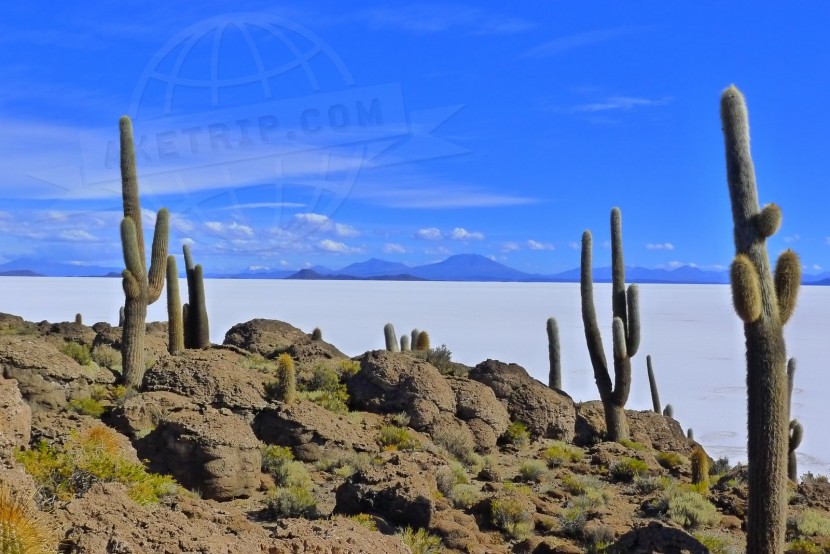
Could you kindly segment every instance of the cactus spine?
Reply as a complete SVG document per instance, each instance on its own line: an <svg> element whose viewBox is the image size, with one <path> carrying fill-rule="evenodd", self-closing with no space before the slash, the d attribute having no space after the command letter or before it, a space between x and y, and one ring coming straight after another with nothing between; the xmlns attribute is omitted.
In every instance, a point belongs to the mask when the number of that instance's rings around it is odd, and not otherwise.
<svg viewBox="0 0 830 554"><path fill-rule="evenodd" d="M146 268L146 257L139 199L132 126L129 117L123 116L120 120L120 145L122 189L124 217L121 223L121 241L126 268L122 273L122 284L125 294L124 319L122 337L122 356L123 382L128 388L136 389L140 388L145 370L144 347L147 307L160 297L164 282L169 226L169 214L166 208L160 209L157 215L151 253L151 263L148 275Z"/></svg>
<svg viewBox="0 0 830 554"><path fill-rule="evenodd" d="M206 308L203 272L202 266L194 263L189 245L185 244L183 248L188 286L188 302L183 309L184 339L186 348L195 349L201 349L210 346L208 314Z"/></svg>
<svg viewBox="0 0 830 554"><path fill-rule="evenodd" d="M621 216L619 209L614 207L611 212L612 268L612 284L614 381L610 378L593 300L592 257L592 237L590 231L584 231L582 239L581 272L580 286L582 303L582 313L586 339L596 382L604 408L608 440L617 441L630 438L624 410L630 392L631 378L631 359L638 350L640 338L638 290L635 284L625 289L624 266L622 245Z"/></svg>
<svg viewBox="0 0 830 554"><path fill-rule="evenodd" d="M701 446L697 446L692 450L691 459L692 483L695 484L702 484L708 487L709 481L709 460L708 456Z"/></svg>
<svg viewBox="0 0 830 554"><path fill-rule="evenodd" d="M658 389L657 386L653 371L651 355L646 356L647 371L653 407L654 413L661 414L661 408Z"/></svg>
<svg viewBox="0 0 830 554"><path fill-rule="evenodd" d="M547 320L546 328L548 340L549 362L549 388L562 390L561 373L560 348L558 326L555 318L552 317Z"/></svg>
<svg viewBox="0 0 830 554"><path fill-rule="evenodd" d="M168 321L168 352L171 354L176 354L184 350L184 330L183 326L178 273L176 261L174 256L170 255L167 259L167 299Z"/></svg>
<svg viewBox="0 0 830 554"><path fill-rule="evenodd" d="M400 348L402 352L410 351L411 350L410 341L410 336L405 334L401 336L400 341Z"/></svg>
<svg viewBox="0 0 830 554"><path fill-rule="evenodd" d="M286 404L292 403L296 397L296 374L293 360L289 354L283 353L278 358L278 369L279 389L281 400Z"/></svg>
<svg viewBox="0 0 830 554"><path fill-rule="evenodd" d="M421 351L428 351L430 348L430 341L428 333L426 331L422 331L418 333L417 340L414 347L414 350Z"/></svg>
<svg viewBox="0 0 830 554"><path fill-rule="evenodd" d="M797 256L790 251L784 253L776 264L774 280L771 275L765 239L777 230L781 217L779 208L771 204L760 210L750 147L748 116L743 95L732 85L721 96L720 111L725 144L726 169L734 226L735 259L732 270L732 290L736 311L743 321L746 344L748 411L748 455L747 554L780 554L784 550L787 503L786 495L788 430L788 411L786 373L786 347L782 327L793 312L800 278L800 264Z"/></svg>
<svg viewBox="0 0 830 554"><path fill-rule="evenodd" d="M398 352L399 350L396 333L393 324L388 323L384 326L384 330L385 346L386 350L392 352Z"/></svg>

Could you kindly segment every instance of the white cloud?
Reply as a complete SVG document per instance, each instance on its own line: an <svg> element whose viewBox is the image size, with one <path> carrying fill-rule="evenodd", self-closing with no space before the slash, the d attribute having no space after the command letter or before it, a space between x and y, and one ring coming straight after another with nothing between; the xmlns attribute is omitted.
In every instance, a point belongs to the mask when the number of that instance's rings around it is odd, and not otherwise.
<svg viewBox="0 0 830 554"><path fill-rule="evenodd" d="M620 110L627 111L636 108L657 107L665 105L670 102L670 98L651 99L642 97L620 96L611 96L602 101L591 103L572 106L565 111L576 113L580 112L591 113Z"/></svg>
<svg viewBox="0 0 830 554"><path fill-rule="evenodd" d="M400 244L396 243L385 243L382 248L382 252L388 254L402 254L407 252L406 248Z"/></svg>
<svg viewBox="0 0 830 554"><path fill-rule="evenodd" d="M501 248L502 252L511 252L516 251L520 249L520 246L515 242L510 241L508 242L502 243Z"/></svg>
<svg viewBox="0 0 830 554"><path fill-rule="evenodd" d="M569 243L569 247L574 250L580 250L581 248L581 244L577 242L572 242L574 241L570 242Z"/></svg>
<svg viewBox="0 0 830 554"><path fill-rule="evenodd" d="M316 232L333 234L338 237L349 238L359 236L360 232L355 228L349 225L335 222L326 215L315 213L300 213L293 216L292 221L297 225L310 227L312 232Z"/></svg>
<svg viewBox="0 0 830 554"><path fill-rule="evenodd" d="M561 54L570 50L603 42L613 39L623 37L632 34L641 30L643 28L611 28L584 32L561 37L541 44L522 54L522 57L546 57Z"/></svg>
<svg viewBox="0 0 830 554"><path fill-rule="evenodd" d="M545 251L554 250L555 248L553 244L539 242L531 239L527 241L528 248L532 250L541 251Z"/></svg>
<svg viewBox="0 0 830 554"><path fill-rule="evenodd" d="M796 242L800 239L800 235L796 234L795 234L783 237L783 239L786 243L791 244Z"/></svg>
<svg viewBox="0 0 830 554"><path fill-rule="evenodd" d="M347 253L358 253L362 251L361 249L350 247L344 243L328 239L323 239L317 243L317 248L325 252L342 254Z"/></svg>
<svg viewBox="0 0 830 554"><path fill-rule="evenodd" d="M647 243L645 247L649 250L666 250L671 251L675 248L673 244L668 242L663 243Z"/></svg>
<svg viewBox="0 0 830 554"><path fill-rule="evenodd" d="M816 271L820 271L822 268L823 267L817 264L813 264L812 267L813 270Z"/></svg>
<svg viewBox="0 0 830 554"><path fill-rule="evenodd" d="M484 239L484 234L480 232L470 232L464 228L458 227L452 231L451 238L455 240L480 240Z"/></svg>
<svg viewBox="0 0 830 554"><path fill-rule="evenodd" d="M247 268L249 272L250 271L254 272L261 271L266 271L270 270L270 266L260 265L252 265Z"/></svg>
<svg viewBox="0 0 830 554"><path fill-rule="evenodd" d="M438 240L442 238L442 234L440 230L434 227L420 229L415 233L415 237L419 239L426 240Z"/></svg>
<svg viewBox="0 0 830 554"><path fill-rule="evenodd" d="M85 230L77 229L68 229L61 231L58 235L58 237L63 240L74 242L97 241L98 239Z"/></svg>
<svg viewBox="0 0 830 554"><path fill-rule="evenodd" d="M426 249L423 253L430 255L451 255L452 251L446 247L440 246L439 247Z"/></svg>
<svg viewBox="0 0 830 554"><path fill-rule="evenodd" d="M194 239L189 237L186 237L181 239L181 244L186 245L192 246L196 243Z"/></svg>

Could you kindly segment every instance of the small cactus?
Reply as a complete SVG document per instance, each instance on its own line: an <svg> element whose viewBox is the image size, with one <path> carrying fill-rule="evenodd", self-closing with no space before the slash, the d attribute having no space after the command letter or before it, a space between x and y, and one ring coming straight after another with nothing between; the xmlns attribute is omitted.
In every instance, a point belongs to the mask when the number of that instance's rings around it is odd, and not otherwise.
<svg viewBox="0 0 830 554"><path fill-rule="evenodd" d="M399 348L395 331L394 327L392 323L388 323L384 326L384 330L385 346L387 351L394 352L398 352Z"/></svg>
<svg viewBox="0 0 830 554"><path fill-rule="evenodd" d="M125 314L124 308L122 305L119 309L118 327L122 327L124 326Z"/></svg>
<svg viewBox="0 0 830 554"><path fill-rule="evenodd" d="M673 407L671 404L667 404L664 409L663 411L663 415L670 418L674 418L674 414Z"/></svg>
<svg viewBox="0 0 830 554"><path fill-rule="evenodd" d="M75 316L74 323L78 325L82 325L83 323L82 315L81 313L77 313Z"/></svg>
<svg viewBox="0 0 830 554"><path fill-rule="evenodd" d="M410 341L410 336L405 334L401 336L400 341L400 348L402 352L410 351L411 350Z"/></svg>
<svg viewBox="0 0 830 554"><path fill-rule="evenodd" d="M183 312L182 312L179 288L179 279L176 261L174 256L170 255L167 260L166 276L167 280L167 298L168 320L168 353L172 355L176 354L184 350L184 331L182 319Z"/></svg>
<svg viewBox="0 0 830 554"><path fill-rule="evenodd" d="M548 339L549 361L549 388L562 390L561 373L560 350L558 326L555 318L552 317L547 320L546 329Z"/></svg>
<svg viewBox="0 0 830 554"><path fill-rule="evenodd" d="M697 446L693 449L691 457L692 484L702 484L708 487L709 481L709 460L708 456L701 446Z"/></svg>
<svg viewBox="0 0 830 554"><path fill-rule="evenodd" d="M788 457L788 477L793 483L798 484L798 479L796 449L800 446L803 436L803 427L798 420L794 419L790 421L789 428Z"/></svg>
<svg viewBox="0 0 830 554"><path fill-rule="evenodd" d="M411 348L414 349L416 344L417 344L417 340L418 334L421 332L416 328L415 328L411 331L410 336L411 341L410 339Z"/></svg>
<svg viewBox="0 0 830 554"><path fill-rule="evenodd" d="M414 347L414 350L421 351L428 351L430 348L430 341L428 333L425 331L420 331L417 337L417 340Z"/></svg>
<svg viewBox="0 0 830 554"><path fill-rule="evenodd" d="M322 341L322 332L320 328L319 327L315 327L312 332L311 335L311 340L314 341Z"/></svg>
<svg viewBox="0 0 830 554"><path fill-rule="evenodd" d="M183 312L184 338L186 348L195 349L201 349L210 346L209 321L206 306L203 270L200 264L194 264L189 245L185 244L183 250L188 287L188 300L187 307Z"/></svg>
<svg viewBox="0 0 830 554"><path fill-rule="evenodd" d="M687 438L690 440L694 440L694 433L692 428L689 428L687 431Z"/></svg>
<svg viewBox="0 0 830 554"><path fill-rule="evenodd" d="M277 361L278 365L277 371L278 373L280 399L286 404L292 403L296 397L296 375L294 362L289 354L284 353L279 356Z"/></svg>

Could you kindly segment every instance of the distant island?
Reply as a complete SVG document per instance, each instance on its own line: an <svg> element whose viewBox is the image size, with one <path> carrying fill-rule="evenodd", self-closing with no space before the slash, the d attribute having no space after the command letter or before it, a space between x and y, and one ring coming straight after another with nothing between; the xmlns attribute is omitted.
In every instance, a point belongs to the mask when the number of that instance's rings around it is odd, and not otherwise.
<svg viewBox="0 0 830 554"><path fill-rule="evenodd" d="M297 270L263 271L248 270L236 273L214 273L206 271L207 278L240 279L344 280L427 281L496 282L579 282L579 268L553 274L539 274L523 272L478 254L461 254L451 256L440 262L416 266L375 258L336 269L319 266ZM671 269L659 268L654 269L632 266L626 266L626 281L630 283L699 284L729 284L729 274L727 270L718 271L706 270L690 265L686 265ZM97 277L120 277L122 269L117 267L83 266L27 259L19 259L0 265L0 276ZM803 274L802 285L830 285L830 271L816 275ZM611 267L599 267L593 270L594 282L611 282Z"/></svg>

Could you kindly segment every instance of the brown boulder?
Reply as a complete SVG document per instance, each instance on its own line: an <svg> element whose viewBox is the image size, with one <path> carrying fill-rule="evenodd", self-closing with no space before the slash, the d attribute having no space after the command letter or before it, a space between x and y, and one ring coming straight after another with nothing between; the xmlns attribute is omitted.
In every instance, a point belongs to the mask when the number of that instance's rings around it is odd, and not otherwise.
<svg viewBox="0 0 830 554"><path fill-rule="evenodd" d="M455 413L456 403L454 392L445 379L433 365L404 353L395 353L382 350L368 352L359 358L361 366L360 371L346 382L352 403L356 409L385 414L403 412L410 416L410 426L417 430L424 430L436 420L441 412Z"/></svg>
<svg viewBox="0 0 830 554"><path fill-rule="evenodd" d="M575 410L573 401L568 395L560 391L551 389L529 375L525 369L516 364L508 364L494 360L488 360L477 365L470 373L469 378L480 382L491 388L499 400L503 402L512 420L524 423L534 438L545 437L569 442L573 439L575 423Z"/></svg>
<svg viewBox="0 0 830 554"><path fill-rule="evenodd" d="M611 554L651 554L657 552L668 554L680 554L681 552L689 554L709 554L709 550L700 542L681 528L670 527L657 522L651 522L646 526L634 529L625 534L607 550Z"/></svg>
<svg viewBox="0 0 830 554"><path fill-rule="evenodd" d="M252 426L257 437L265 443L292 447L299 460L310 462L317 461L322 455L324 449L342 449L373 453L380 451L375 435L354 424L349 418L332 412L309 401L298 400L290 404L265 408L256 415Z"/></svg>
<svg viewBox="0 0 830 554"><path fill-rule="evenodd" d="M156 429L137 442L140 456L151 460L151 468L154 472L170 474L187 489L199 489L204 498L223 500L249 496L255 492L260 483L261 454L259 442L244 419L225 410L219 411L208 408L202 412L190 411L174 412L163 417Z"/></svg>
<svg viewBox="0 0 830 554"><path fill-rule="evenodd" d="M161 391L140 393L127 399L113 409L107 422L119 431L132 439L143 437L158 426L165 416L175 411L192 411L199 408L187 398L171 392Z"/></svg>
<svg viewBox="0 0 830 554"><path fill-rule="evenodd" d="M31 438L32 424L32 415L31 408L24 401L18 388L17 381L0 377L0 434L6 437L15 447L28 447Z"/></svg>
<svg viewBox="0 0 830 554"><path fill-rule="evenodd" d="M481 383L469 379L448 377L447 381L455 394L456 404L456 410L455 415L466 423L472 433L477 446L483 450L489 450L495 447L497 441L510 426L510 417L508 411L495 395L492 389Z"/></svg>
<svg viewBox="0 0 830 554"><path fill-rule="evenodd" d="M166 323L151 322L146 324L145 345L145 359L153 362L168 354L168 336ZM121 327L99 326L93 342L93 348L98 346L105 345L109 346L120 352L123 330Z"/></svg>
<svg viewBox="0 0 830 554"><path fill-rule="evenodd" d="M253 369L246 368L243 364L244 357L230 350L218 348L203 350L187 350L176 356L164 355L144 374L143 389L148 392L159 391L171 392L186 397L195 404L217 408L225 407L238 412L252 412L264 408L267 404L264 392L264 382L269 379L266 375Z"/></svg>
<svg viewBox="0 0 830 554"><path fill-rule="evenodd" d="M301 330L287 323L278 320L260 319L256 319L235 325L226 333L223 344L236 346L252 353L258 354L264 357L272 357L277 354L285 352L294 344L310 342L310 337Z"/></svg>
<svg viewBox="0 0 830 554"><path fill-rule="evenodd" d="M646 445L658 451L665 452L677 452L689 456L695 443L687 438L679 423L673 419L651 411L636 411L626 410L626 416L628 423L631 439ZM597 400L577 404L577 414L575 444L585 446L597 443L605 439L606 430L602 401Z"/></svg>

